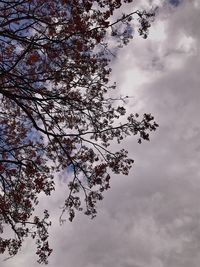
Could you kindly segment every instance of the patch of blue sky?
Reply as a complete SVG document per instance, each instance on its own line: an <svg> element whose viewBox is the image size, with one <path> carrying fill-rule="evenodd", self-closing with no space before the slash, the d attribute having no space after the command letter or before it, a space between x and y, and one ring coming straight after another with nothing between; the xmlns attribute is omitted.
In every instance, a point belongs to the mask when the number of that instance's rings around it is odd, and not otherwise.
<svg viewBox="0 0 200 267"><path fill-rule="evenodd" d="M169 0L169 3L174 6L177 7L181 2L181 0Z"/></svg>
<svg viewBox="0 0 200 267"><path fill-rule="evenodd" d="M31 129L30 127L29 133L28 131L27 138L24 140L26 141L30 140L34 142L39 142L40 140L41 135L33 126Z"/></svg>

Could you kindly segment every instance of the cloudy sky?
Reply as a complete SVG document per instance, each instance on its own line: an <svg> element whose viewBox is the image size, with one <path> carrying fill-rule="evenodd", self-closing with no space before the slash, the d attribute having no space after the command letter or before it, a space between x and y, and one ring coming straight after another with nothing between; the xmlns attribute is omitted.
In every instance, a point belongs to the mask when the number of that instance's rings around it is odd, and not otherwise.
<svg viewBox="0 0 200 267"><path fill-rule="evenodd" d="M50 258L49 267L189 267L199 267L200 257L200 157L200 122L199 118L200 100L200 75L199 71L200 63L200 0L195 0L151 0L147 1L134 1L148 5L148 2L161 6L156 20L151 29L148 40L144 40L136 36L128 46L121 50L113 64L113 79L117 81L119 88L119 93L132 96L128 104L129 111L138 112L152 112L160 126L158 131L152 135L151 142L140 145L130 137L123 145L129 149L131 155L136 161L129 177L113 176L110 191L106 193L104 201L99 204L97 218L92 220L80 214L76 218L72 224L68 222L60 227L58 219L60 212L59 207L62 203L62 195L63 185L60 179L58 193L52 199L42 203L45 208L50 205L53 218L53 224L50 241L54 251ZM35 250L33 243L29 240L23 247L20 253L14 258L4 261L5 255L0 257L0 267L19 267L23 266L36 267L40 265L36 263Z"/></svg>

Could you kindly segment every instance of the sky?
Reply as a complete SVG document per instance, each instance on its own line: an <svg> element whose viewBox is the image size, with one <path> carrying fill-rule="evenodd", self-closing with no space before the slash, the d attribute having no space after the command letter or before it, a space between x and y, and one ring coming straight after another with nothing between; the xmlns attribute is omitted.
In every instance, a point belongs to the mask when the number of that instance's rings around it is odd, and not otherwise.
<svg viewBox="0 0 200 267"><path fill-rule="evenodd" d="M92 221L85 215L78 214L73 223L67 222L60 227L59 223L60 207L63 203L64 181L60 178L57 185L58 189L51 199L44 200L41 204L41 209L50 207L53 220L53 225L50 231L50 243L54 250L49 260L49 267L173 267L199 267L200 257L200 174L200 128L199 119L200 97L200 77L199 73L200 59L200 0L146 0L137 2L141 5L159 5L159 12L152 26L147 41L136 35L132 42L126 47L120 50L112 65L113 70L112 79L116 81L118 85L119 94L132 96L126 106L129 112L152 113L160 126L156 133L151 134L151 141L138 145L135 138L129 138L122 144L130 151L130 155L136 160L134 166L128 177L122 176L113 176L111 182L111 189L105 194L105 198L98 206L98 216ZM23 266L36 267L41 266L36 263L35 248L33 243L30 239L24 245L19 254L15 257L5 261L5 255L0 257L0 267L19 267Z"/></svg>

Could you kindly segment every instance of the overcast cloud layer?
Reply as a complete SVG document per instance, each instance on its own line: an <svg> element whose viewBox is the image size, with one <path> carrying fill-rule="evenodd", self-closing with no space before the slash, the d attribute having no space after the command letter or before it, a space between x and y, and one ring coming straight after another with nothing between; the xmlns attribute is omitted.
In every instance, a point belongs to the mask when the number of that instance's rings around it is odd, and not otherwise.
<svg viewBox="0 0 200 267"><path fill-rule="evenodd" d="M128 109L133 112L152 112L160 126L158 131L152 135L151 142L138 145L134 139L129 138L124 145L128 148L135 161L135 166L128 177L113 176L111 189L106 193L104 201L100 204L97 218L93 221L82 215L78 215L73 223L67 223L59 227L58 217L60 212L59 207L62 203L60 198L63 187L61 180L59 191L50 202L54 223L52 228L50 241L54 251L50 258L49 267L189 267L199 267L200 260L200 137L199 111L200 107L200 75L199 71L200 63L200 0L175 0L163 1L157 0L153 1L142 1L160 5L160 10L156 21L151 29L149 38L145 41L137 36L129 46L121 50L113 65L113 79L117 81L121 94L134 96L129 102ZM40 266L36 262L35 249L31 241L26 243L20 253L16 257L6 261L1 261L6 257L1 255L0 266L5 267ZM46 208L47 202L41 204Z"/></svg>

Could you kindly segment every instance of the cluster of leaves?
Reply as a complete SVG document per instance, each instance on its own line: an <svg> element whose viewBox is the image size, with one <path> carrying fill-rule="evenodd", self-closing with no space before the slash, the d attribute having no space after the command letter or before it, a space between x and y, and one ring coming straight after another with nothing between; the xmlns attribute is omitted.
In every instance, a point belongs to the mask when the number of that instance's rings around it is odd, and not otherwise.
<svg viewBox="0 0 200 267"><path fill-rule="evenodd" d="M138 10L128 14L122 14L113 21L114 11L120 8L123 3L132 3L130 0L5 0L0 2L0 162L0 230L2 235L9 226L14 233L14 238L0 237L0 253L4 253L7 249L12 257L17 253L25 237L31 235L36 240L39 262L46 263L51 251L48 244L48 228L50 224L47 210L42 219L34 215L34 209L38 202L38 193L43 192L48 196L54 188L54 177L56 171L65 171L70 170L72 178L69 182L69 191L64 204L63 213L68 209L70 221L74 218L75 210L82 210L85 202L85 214L95 217L96 213L95 203L102 198L102 193L109 188L110 172L121 173L127 175L134 161L128 158L127 151L122 150L115 152L109 150L110 143L115 139L118 143L128 135L138 135L138 142L149 139L149 131L155 130L157 126L151 114L145 114L140 120L137 114L130 114L124 124L116 122L127 113L124 107L113 105L113 99L109 97L109 92L116 87L109 84L109 76L111 71L105 51L109 48L108 33L122 45L127 44L128 40L132 38L133 16L137 16L140 24L139 33L145 38L154 14ZM81 200L81 191L84 196Z"/></svg>

